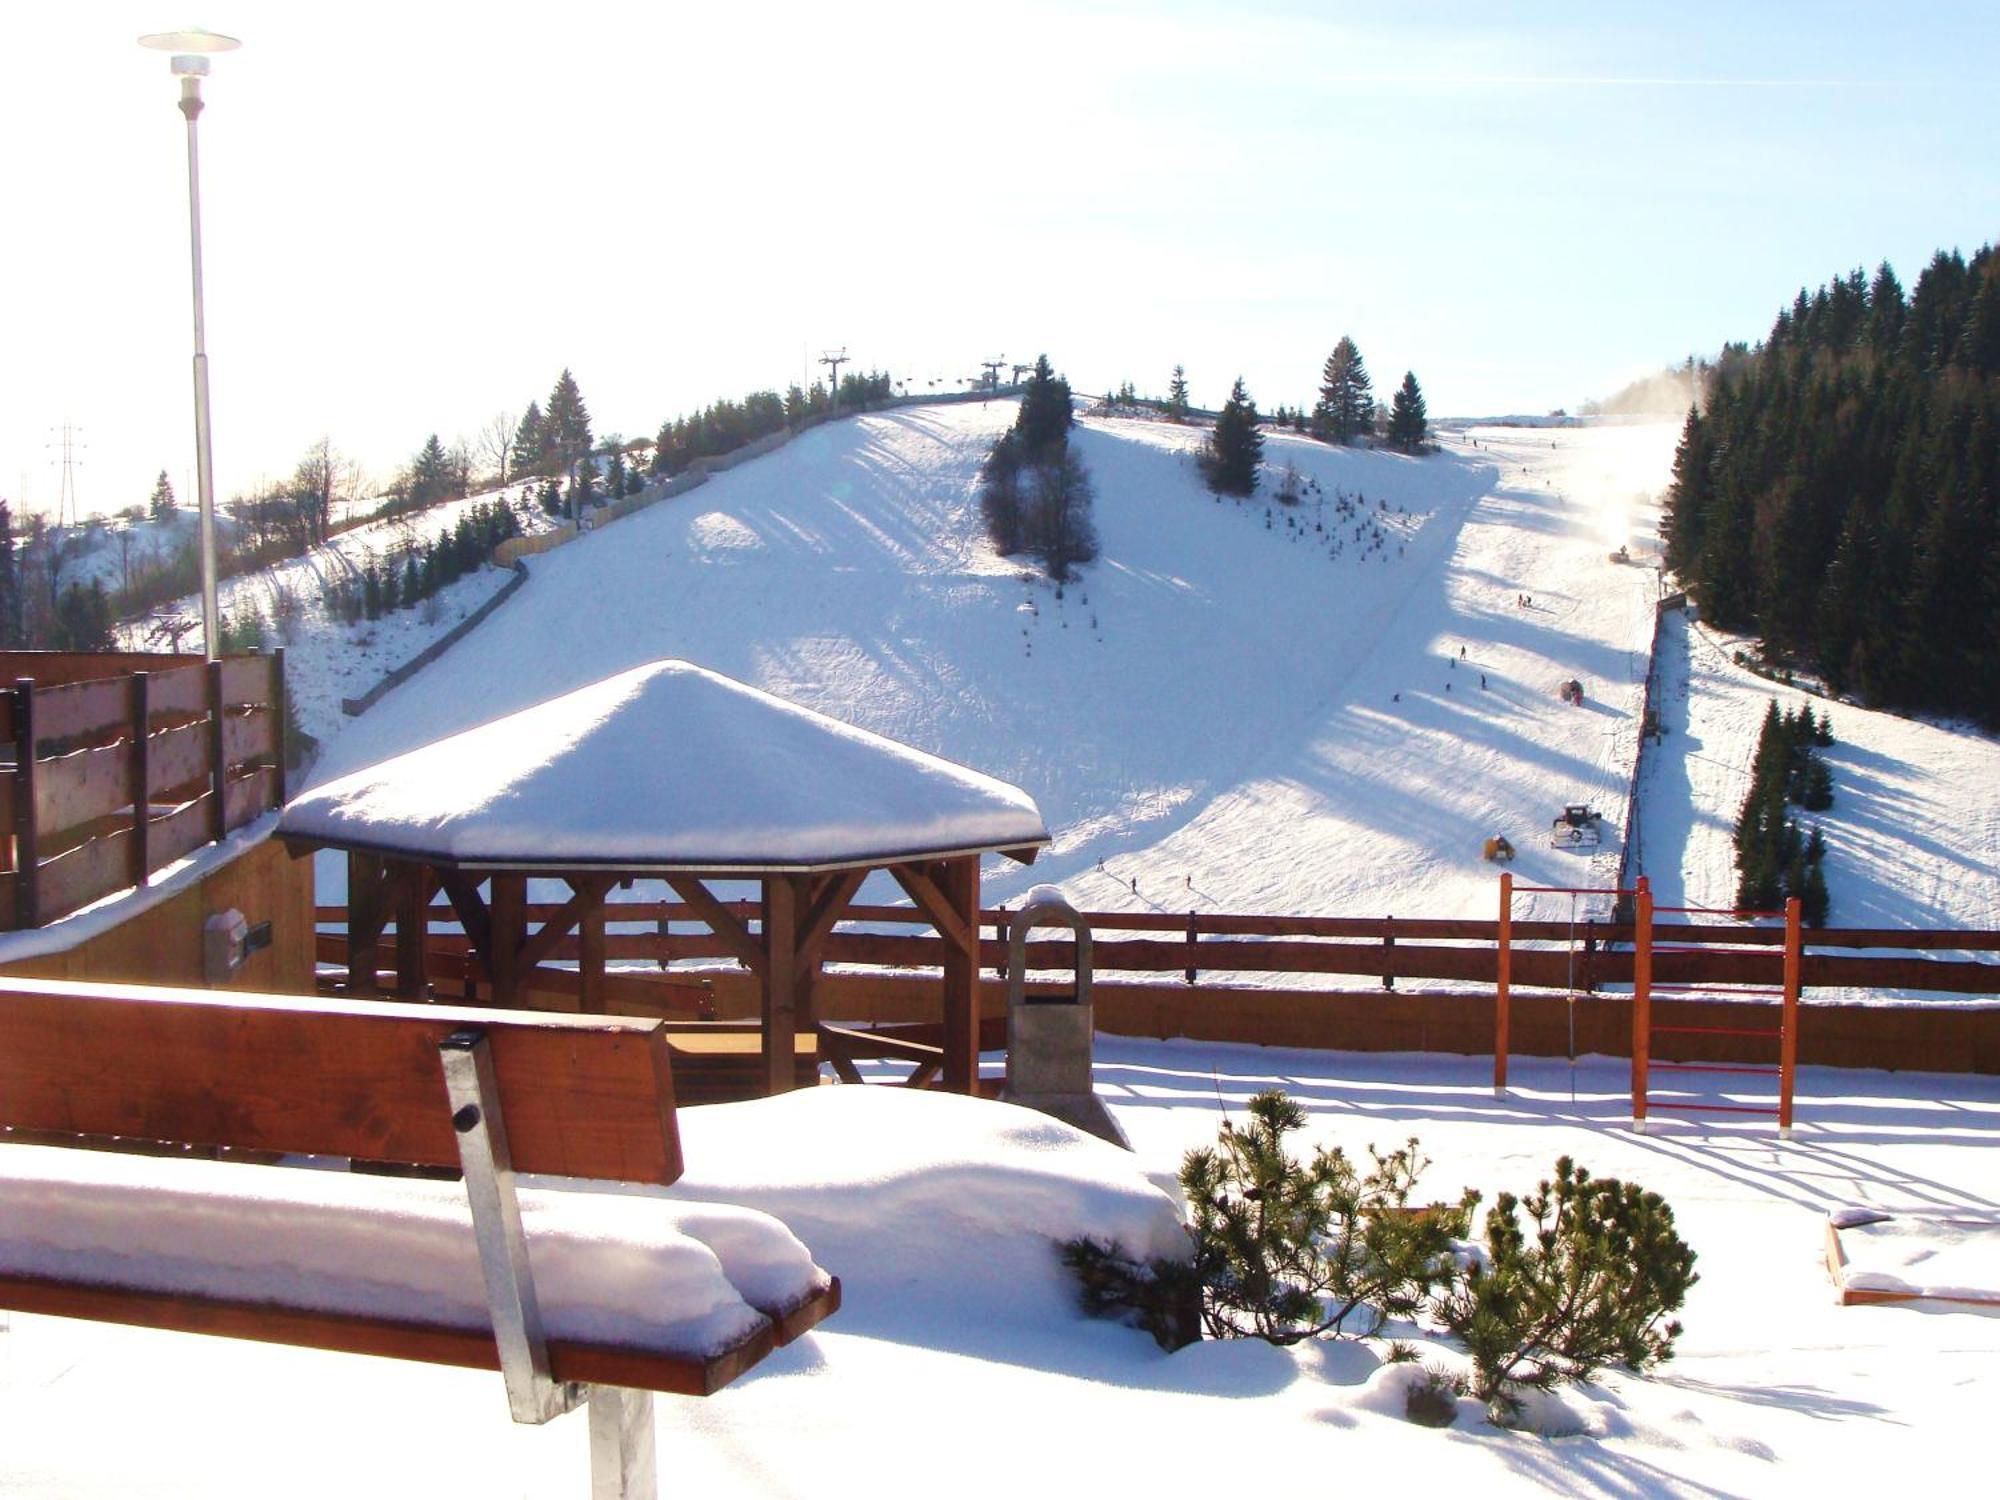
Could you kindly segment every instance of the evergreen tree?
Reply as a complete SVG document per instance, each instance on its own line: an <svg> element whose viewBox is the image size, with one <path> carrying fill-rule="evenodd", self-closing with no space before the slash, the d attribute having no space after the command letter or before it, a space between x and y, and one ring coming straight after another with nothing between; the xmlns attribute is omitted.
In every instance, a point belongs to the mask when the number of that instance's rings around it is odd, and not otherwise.
<svg viewBox="0 0 2000 1500"><path fill-rule="evenodd" d="M1322 439L1345 445L1352 444L1371 430L1374 409L1371 393L1371 383L1361 354L1351 337L1343 335L1324 365L1320 399L1313 412L1313 434Z"/></svg>
<svg viewBox="0 0 2000 1500"><path fill-rule="evenodd" d="M1402 384L1394 395L1387 430L1387 439L1390 445L1406 453L1417 453L1428 435L1425 402L1413 372L1406 372Z"/></svg>
<svg viewBox="0 0 2000 1500"><path fill-rule="evenodd" d="M156 522L166 522L171 520L177 509L175 494L166 470L162 469L159 473L149 499L149 518Z"/></svg>
<svg viewBox="0 0 2000 1500"><path fill-rule="evenodd" d="M1019 436L1024 460L1033 464L1065 445L1073 419L1071 391L1067 381L1054 374L1047 355L1039 355L1024 391L1014 430Z"/></svg>
<svg viewBox="0 0 2000 1500"><path fill-rule="evenodd" d="M542 473L546 456L549 450L545 438L545 424L541 408L537 402L531 401L518 424L512 447L512 464L517 475L533 475Z"/></svg>
<svg viewBox="0 0 2000 1500"><path fill-rule="evenodd" d="M1022 461L1018 436L1011 430L1001 434L987 457L981 472L980 501L983 519L996 550L1003 556L1021 552L1027 535L1021 488Z"/></svg>
<svg viewBox="0 0 2000 1500"><path fill-rule="evenodd" d="M1060 454L1047 457L1034 469L1034 492L1030 519L1030 537L1051 578L1060 583L1070 580L1077 566L1096 559L1098 543L1091 515L1094 487L1080 457L1066 445Z"/></svg>
<svg viewBox="0 0 2000 1500"><path fill-rule="evenodd" d="M566 468L587 458L592 448L590 417L573 374L565 367L550 395L543 424L545 445L555 466Z"/></svg>
<svg viewBox="0 0 2000 1500"><path fill-rule="evenodd" d="M1183 366L1177 364L1174 368L1170 380L1167 407L1167 414L1170 420L1177 423L1183 423L1187 420L1190 409L1188 387Z"/></svg>
<svg viewBox="0 0 2000 1500"><path fill-rule="evenodd" d="M455 488L456 472L437 434L432 433L412 463L407 484L407 499L411 508L421 509L450 496Z"/></svg>
<svg viewBox="0 0 2000 1500"><path fill-rule="evenodd" d="M1199 463L1211 490L1246 498L1256 490L1263 446L1256 408L1240 376L1235 380L1229 397L1219 414Z"/></svg>

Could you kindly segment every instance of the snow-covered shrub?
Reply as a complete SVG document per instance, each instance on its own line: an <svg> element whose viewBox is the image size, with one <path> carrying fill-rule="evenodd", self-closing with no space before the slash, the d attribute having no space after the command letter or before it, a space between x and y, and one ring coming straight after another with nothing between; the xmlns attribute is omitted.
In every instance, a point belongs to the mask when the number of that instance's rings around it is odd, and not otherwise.
<svg viewBox="0 0 2000 1500"><path fill-rule="evenodd" d="M1084 1304L1091 1312L1125 1316L1171 1348L1197 1337L1255 1337L1286 1345L1318 1334L1370 1337L1390 1318L1413 1318L1455 1271L1453 1247L1468 1229L1476 1194L1455 1205L1412 1207L1408 1200L1426 1163L1414 1140L1387 1155L1370 1148L1371 1164L1364 1172L1338 1148L1320 1148L1307 1160L1293 1158L1284 1139L1305 1125L1305 1109L1280 1090L1254 1097L1244 1125L1224 1121L1216 1146L1188 1152L1179 1177L1189 1204L1194 1251L1190 1268L1137 1265L1116 1246L1074 1240L1063 1247L1064 1260L1079 1277ZM1190 1306L1198 1313L1198 1333L1184 1320Z"/></svg>
<svg viewBox="0 0 2000 1500"><path fill-rule="evenodd" d="M1523 1201L1502 1192L1485 1218L1482 1250L1434 1306L1438 1317L1465 1345L1476 1368L1472 1391L1504 1418L1519 1408L1518 1390L1580 1380L1614 1361L1637 1371L1669 1358L1682 1326L1671 1318L1696 1280L1693 1251L1675 1234L1672 1210L1658 1195L1613 1178L1595 1178L1564 1156L1549 1179Z"/></svg>
<svg viewBox="0 0 2000 1500"><path fill-rule="evenodd" d="M1405 1414L1409 1420L1423 1426L1439 1428L1451 1426L1457 1415L1457 1400L1467 1393L1467 1384L1463 1377L1436 1365L1425 1366L1421 1374L1405 1391Z"/></svg>

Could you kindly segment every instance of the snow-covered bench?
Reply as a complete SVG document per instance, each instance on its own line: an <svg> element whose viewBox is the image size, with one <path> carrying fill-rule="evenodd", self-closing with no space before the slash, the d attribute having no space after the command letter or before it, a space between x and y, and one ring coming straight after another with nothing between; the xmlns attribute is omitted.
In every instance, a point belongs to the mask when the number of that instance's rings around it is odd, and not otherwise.
<svg viewBox="0 0 2000 1500"><path fill-rule="evenodd" d="M590 1187L597 1183L669 1185L683 1170L667 1049L658 1022L20 980L0 983L0 1308L500 1370L515 1421L541 1423L588 1400L594 1496L654 1493L651 1391L706 1396L838 1308L839 1287L779 1221L747 1209ZM458 1170L463 1180L349 1173L348 1161Z"/></svg>

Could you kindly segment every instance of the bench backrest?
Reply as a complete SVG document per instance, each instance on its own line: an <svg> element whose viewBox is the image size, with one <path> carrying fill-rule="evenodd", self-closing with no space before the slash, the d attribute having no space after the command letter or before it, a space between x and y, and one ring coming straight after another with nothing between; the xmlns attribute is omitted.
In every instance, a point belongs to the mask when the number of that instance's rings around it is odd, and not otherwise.
<svg viewBox="0 0 2000 1500"><path fill-rule="evenodd" d="M453 1031L479 1027L489 1039L514 1168L522 1172L665 1184L683 1171L668 1049L658 1021L39 980L0 979L0 1125L28 1131L131 1138L269 1152L321 1154L456 1169L461 1161L438 1048Z"/></svg>

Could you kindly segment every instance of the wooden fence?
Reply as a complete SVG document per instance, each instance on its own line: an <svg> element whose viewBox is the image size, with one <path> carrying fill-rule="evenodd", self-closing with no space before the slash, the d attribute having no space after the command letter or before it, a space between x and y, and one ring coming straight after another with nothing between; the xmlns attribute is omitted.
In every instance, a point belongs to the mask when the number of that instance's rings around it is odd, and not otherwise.
<svg viewBox="0 0 2000 1500"><path fill-rule="evenodd" d="M230 657L210 664L197 657L164 654L0 652L0 710L0 769L0 929L39 927L123 888L144 885L153 872L260 816L283 801L284 742L283 654Z"/></svg>
<svg viewBox="0 0 2000 1500"><path fill-rule="evenodd" d="M1312 974L1365 979L1388 990L1409 981L1455 981L1491 985L1498 981L1498 923L1492 920L1089 912L1098 974L1179 975L1183 984L1224 983L1230 975ZM1807 987L2000 996L2000 963L1969 955L2000 955L2000 932L1979 930L1807 929L1801 979ZM1513 921L1512 983L1522 987L1585 992L1633 981L1630 924ZM1653 975L1656 984L1777 984L1782 976L1782 926L1655 923ZM730 958L732 951L679 902L617 902L608 909L607 959L659 963ZM859 931L856 926L919 925L924 920L907 907L852 906L826 943L827 964L916 970L941 966L944 946L934 933ZM982 966L1005 970L1009 912L982 911ZM1025 946L1031 969L1065 969L1070 962L1068 941L1033 941ZM450 908L439 905L432 920L433 934L456 932ZM324 935L321 961L345 961L338 939ZM345 907L321 906L318 921L345 927ZM558 961L577 956L573 937L550 953ZM546 920L558 907L535 905L528 910L531 923ZM731 907L754 926L759 911L747 901Z"/></svg>

